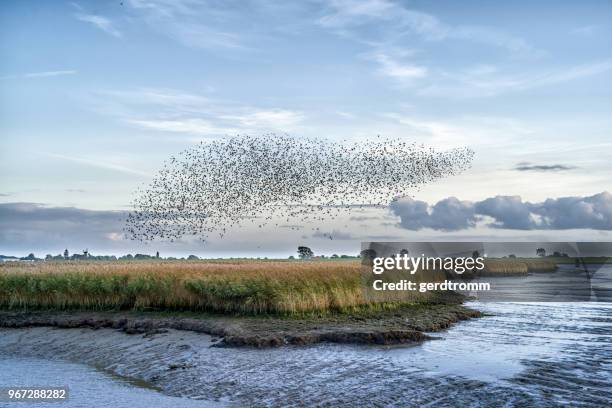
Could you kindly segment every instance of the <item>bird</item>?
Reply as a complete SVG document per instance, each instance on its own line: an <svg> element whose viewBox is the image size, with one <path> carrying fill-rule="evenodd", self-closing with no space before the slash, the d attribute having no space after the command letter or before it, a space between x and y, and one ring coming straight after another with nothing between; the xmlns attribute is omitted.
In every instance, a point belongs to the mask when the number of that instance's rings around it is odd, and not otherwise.
<svg viewBox="0 0 612 408"><path fill-rule="evenodd" d="M265 134L260 136L240 135L199 143L168 159L148 184L135 192L131 210L126 218L124 232L131 239L142 241L165 240L175 241L187 236L195 236L204 243L210 241L209 236L225 237L229 228L242 226L249 221L261 228L281 220L313 224L313 230L319 231L320 227L317 223L335 219L348 213L370 207L387 206L400 197L408 195L415 189L432 182L468 170L475 154L468 146L439 151L399 138L387 139L377 135L374 139L357 142L335 141L319 138L296 137L286 134Z"/></svg>

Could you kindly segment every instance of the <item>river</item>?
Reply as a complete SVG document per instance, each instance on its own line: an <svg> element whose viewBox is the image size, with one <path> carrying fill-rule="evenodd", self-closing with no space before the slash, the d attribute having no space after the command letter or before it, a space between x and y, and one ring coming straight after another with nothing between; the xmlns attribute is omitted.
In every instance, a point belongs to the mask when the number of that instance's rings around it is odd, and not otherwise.
<svg viewBox="0 0 612 408"><path fill-rule="evenodd" d="M231 405L240 406L346 406L367 405L390 406L538 406L543 407L570 406L599 407L612 405L612 303L594 302L568 303L472 303L467 305L488 313L486 317L459 323L446 332L432 334L440 338L414 346L382 347L329 344L261 350L210 347L210 336L174 330L148 338L127 335L110 329L54 329L50 328L8 329L0 331L0 386L31 385L57 386L70 385L70 401L53 406L176 407ZM146 384L156 384L162 393ZM129 381L125 378L137 378L142 381Z"/></svg>

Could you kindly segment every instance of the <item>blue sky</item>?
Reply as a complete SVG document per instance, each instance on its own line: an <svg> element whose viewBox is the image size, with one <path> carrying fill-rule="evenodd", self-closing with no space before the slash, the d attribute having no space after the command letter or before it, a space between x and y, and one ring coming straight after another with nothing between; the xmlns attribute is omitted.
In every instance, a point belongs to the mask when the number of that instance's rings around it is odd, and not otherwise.
<svg viewBox="0 0 612 408"><path fill-rule="evenodd" d="M566 196L589 197L610 190L612 132L612 28L612 3L605 1L492 2L488 1L395 1L213 2L189 0L126 0L84 2L8 1L0 3L0 152L0 203L34 203L48 207L74 207L81 210L121 211L126 209L136 188L147 182L167 157L198 141L240 133L286 132L298 135L359 140L378 135L422 142L440 149L468 145L477 152L473 168L464 174L425 187L412 197L432 205L449 197L476 202L500 195L517 196L531 204ZM403 236L402 223L388 213L336 233L347 237L344 250L365 237ZM0 237L0 249L15 250L34 241L21 230ZM568 239L608 237L606 228L595 229L588 222L581 231L565 231ZM466 234L515 236L517 230L485 226L460 232ZM241 240L250 242L248 230L217 246L219 252ZM283 241L318 240L302 232L294 236L279 234ZM41 249L55 250L51 238L37 235ZM416 236L426 238L440 237L442 233L425 227ZM107 230L98 246L113 249ZM601 217L607 222L611 211L604 202ZM270 248L278 247L270 237Z"/></svg>

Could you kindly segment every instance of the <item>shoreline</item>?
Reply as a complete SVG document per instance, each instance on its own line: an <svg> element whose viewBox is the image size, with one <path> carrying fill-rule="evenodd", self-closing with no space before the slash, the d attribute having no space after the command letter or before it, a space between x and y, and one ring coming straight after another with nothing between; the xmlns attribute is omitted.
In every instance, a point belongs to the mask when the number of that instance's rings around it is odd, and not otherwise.
<svg viewBox="0 0 612 408"><path fill-rule="evenodd" d="M243 347L266 348L290 345L308 345L322 343L393 345L417 343L434 338L425 333L441 331L460 321L484 316L481 312L456 304L432 304L399 306L389 310L336 313L317 316L286 317L273 315L261 316L235 316L182 312L88 311L0 311L0 328L52 327L66 329L87 328L95 330L104 328L117 330L129 335L140 335L144 338L163 333L170 329L211 335L211 347Z"/></svg>

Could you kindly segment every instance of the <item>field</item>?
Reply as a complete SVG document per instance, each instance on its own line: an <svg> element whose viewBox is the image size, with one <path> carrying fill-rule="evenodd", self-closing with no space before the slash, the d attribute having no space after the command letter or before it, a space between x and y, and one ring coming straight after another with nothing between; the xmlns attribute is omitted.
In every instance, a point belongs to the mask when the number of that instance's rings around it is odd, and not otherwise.
<svg viewBox="0 0 612 408"><path fill-rule="evenodd" d="M0 308L7 309L100 310L165 310L204 311L239 314L292 314L316 311L344 311L367 307L388 307L383 302L367 300L362 290L360 276L361 266L359 260L317 261L299 261L213 260L205 261L119 261L112 262L94 261L7 263L0 265ZM490 272L495 273L525 272L533 266L513 261L491 261ZM423 294L415 294L411 297L403 297L404 302L417 303L430 302L432 298Z"/></svg>
<svg viewBox="0 0 612 408"><path fill-rule="evenodd" d="M358 261L317 262L249 261L178 261L78 262L44 262L29 264L1 265L0 270L0 306L4 308L35 308L104 310L111 309L168 310L203 310L226 313L258 314L267 313L293 313L317 310L340 309L362 305Z"/></svg>

